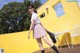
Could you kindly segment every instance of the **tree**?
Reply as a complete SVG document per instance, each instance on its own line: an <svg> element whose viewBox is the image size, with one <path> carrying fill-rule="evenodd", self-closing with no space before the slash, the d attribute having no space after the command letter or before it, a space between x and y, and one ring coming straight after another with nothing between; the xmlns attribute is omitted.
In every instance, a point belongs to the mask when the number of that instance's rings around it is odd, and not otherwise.
<svg viewBox="0 0 80 53"><path fill-rule="evenodd" d="M12 2L4 5L4 6L0 11L0 34L9 33L17 32L27 30L29 30L30 22L30 18L31 20L30 15L27 10L29 5L31 4L35 5L34 6L36 10L40 5L41 7L41 3L38 1L34 1L34 2L30 0L25 0L22 2Z"/></svg>

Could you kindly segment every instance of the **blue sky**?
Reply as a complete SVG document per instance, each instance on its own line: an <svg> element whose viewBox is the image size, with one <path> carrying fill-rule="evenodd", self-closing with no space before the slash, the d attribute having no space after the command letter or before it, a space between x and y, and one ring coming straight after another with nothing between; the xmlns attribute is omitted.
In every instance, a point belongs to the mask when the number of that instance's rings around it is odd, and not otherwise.
<svg viewBox="0 0 80 53"><path fill-rule="evenodd" d="M46 2L48 0L40 0L42 4ZM32 0L34 1L36 0Z"/></svg>
<svg viewBox="0 0 80 53"><path fill-rule="evenodd" d="M7 3L16 1L17 2L23 2L23 0L0 0L0 9L5 5L3 4L7 4ZM48 0L41 0L41 2L42 4L46 2ZM33 1L34 1L35 0L33 0Z"/></svg>
<svg viewBox="0 0 80 53"><path fill-rule="evenodd" d="M24 0L0 0L0 10L4 5L5 4L6 4L10 2L17 1L18 2L22 2Z"/></svg>

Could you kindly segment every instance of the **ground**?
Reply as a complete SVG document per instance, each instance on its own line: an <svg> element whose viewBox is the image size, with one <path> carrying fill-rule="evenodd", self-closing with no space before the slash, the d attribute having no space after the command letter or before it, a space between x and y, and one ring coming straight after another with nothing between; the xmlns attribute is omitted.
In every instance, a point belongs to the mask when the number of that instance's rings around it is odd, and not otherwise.
<svg viewBox="0 0 80 53"><path fill-rule="evenodd" d="M80 46L74 46L74 47L70 49L67 47L63 47L59 48L60 53L80 53ZM48 53L55 53L55 51L54 51L50 48L45 48L45 52ZM35 53L40 53L40 49L39 51L32 52Z"/></svg>

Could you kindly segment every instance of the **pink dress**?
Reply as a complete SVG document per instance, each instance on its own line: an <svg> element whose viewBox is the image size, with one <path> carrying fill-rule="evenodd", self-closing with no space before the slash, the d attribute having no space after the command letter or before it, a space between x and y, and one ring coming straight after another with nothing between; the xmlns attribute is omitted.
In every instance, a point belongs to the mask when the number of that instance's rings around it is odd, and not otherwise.
<svg viewBox="0 0 80 53"><path fill-rule="evenodd" d="M35 20L35 23L33 27L33 34L34 38L37 38L35 39L40 38L46 36L46 31L45 30L40 23L40 21L37 14L33 12L32 14L31 21L34 20Z"/></svg>

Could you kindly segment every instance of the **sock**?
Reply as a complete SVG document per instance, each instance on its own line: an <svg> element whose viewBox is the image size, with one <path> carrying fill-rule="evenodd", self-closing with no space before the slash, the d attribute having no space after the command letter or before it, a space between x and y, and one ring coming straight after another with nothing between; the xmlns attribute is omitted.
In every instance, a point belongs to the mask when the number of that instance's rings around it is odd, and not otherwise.
<svg viewBox="0 0 80 53"><path fill-rule="evenodd" d="M45 53L45 51L43 50L41 50L41 53Z"/></svg>
<svg viewBox="0 0 80 53"><path fill-rule="evenodd" d="M56 53L60 53L56 47L54 46L50 48L53 48L51 49L55 50Z"/></svg>

